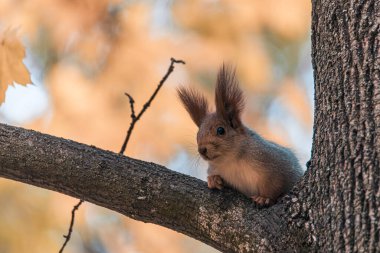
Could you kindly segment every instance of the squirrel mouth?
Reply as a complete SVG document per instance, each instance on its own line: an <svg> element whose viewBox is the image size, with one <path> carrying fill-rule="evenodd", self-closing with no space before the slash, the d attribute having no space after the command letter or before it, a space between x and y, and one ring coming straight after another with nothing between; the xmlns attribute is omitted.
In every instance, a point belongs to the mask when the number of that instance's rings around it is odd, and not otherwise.
<svg viewBox="0 0 380 253"><path fill-rule="evenodd" d="M217 155L210 157L211 156L201 154L202 158L207 161L210 161L215 159L220 156L218 155Z"/></svg>

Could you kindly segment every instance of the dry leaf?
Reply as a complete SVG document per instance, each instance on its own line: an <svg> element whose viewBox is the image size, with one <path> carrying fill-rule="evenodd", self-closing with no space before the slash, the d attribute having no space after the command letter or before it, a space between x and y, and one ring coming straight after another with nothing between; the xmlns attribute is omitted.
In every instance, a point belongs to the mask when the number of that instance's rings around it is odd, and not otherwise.
<svg viewBox="0 0 380 253"><path fill-rule="evenodd" d="M0 34L0 105L5 99L5 93L9 85L11 85L15 82L22 85L25 85L31 82L29 73L22 61L25 56L25 50L22 44L19 39L16 35L15 31L7 30Z"/></svg>

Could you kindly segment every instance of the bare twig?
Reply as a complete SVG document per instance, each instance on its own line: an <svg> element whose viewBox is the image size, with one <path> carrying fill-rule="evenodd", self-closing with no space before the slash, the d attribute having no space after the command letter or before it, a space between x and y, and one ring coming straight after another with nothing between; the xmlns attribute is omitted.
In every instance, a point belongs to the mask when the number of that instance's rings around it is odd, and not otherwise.
<svg viewBox="0 0 380 253"><path fill-rule="evenodd" d="M153 100L162 86L174 69L174 64L177 63L185 64L186 63L182 60L177 60L173 58L171 58L171 63L164 77L162 78L153 94L152 95L146 103L144 104L142 109L137 116L135 115L134 108L134 101L132 97L127 93L124 94L129 97L130 104L131 108L131 117L132 121L131 121L129 129L128 129L126 137L121 149L119 153L122 154L124 153L129 140L134 127L136 123L141 117L146 110L150 105Z"/></svg>
<svg viewBox="0 0 380 253"><path fill-rule="evenodd" d="M84 200L80 200L78 204L73 207L72 212L71 220L68 232L68 234L63 236L65 239L65 241L60 250L59 253L62 253L66 245L70 239L71 238L72 230L74 224L75 218L75 213L83 202L84 202Z"/></svg>
<svg viewBox="0 0 380 253"><path fill-rule="evenodd" d="M130 95L127 93L124 94L127 96L128 96L130 102L131 112L131 116L132 120L136 118L136 117L134 109L134 102L135 102L131 95Z"/></svg>
<svg viewBox="0 0 380 253"><path fill-rule="evenodd" d="M132 121L128 130L127 135L121 149L119 153L123 154L125 150L131 134L135 124L140 119L142 115L150 105L153 100L162 86L169 76L174 69L174 64L177 63L185 64L185 62L181 60L177 60L173 58L171 58L171 63L166 74L165 75L161 80L158 85L156 89L150 98L144 105L142 109L137 116L136 116L134 108L134 102L135 102L131 95L127 93L124 95L128 96L130 104L131 112L131 117ZM68 234L63 236L65 239L64 243L61 248L59 252L60 253L62 253L65 247L69 240L70 240L75 219L75 212L79 209L80 205L84 202L84 200L80 200L78 204L73 207L71 220L68 232Z"/></svg>

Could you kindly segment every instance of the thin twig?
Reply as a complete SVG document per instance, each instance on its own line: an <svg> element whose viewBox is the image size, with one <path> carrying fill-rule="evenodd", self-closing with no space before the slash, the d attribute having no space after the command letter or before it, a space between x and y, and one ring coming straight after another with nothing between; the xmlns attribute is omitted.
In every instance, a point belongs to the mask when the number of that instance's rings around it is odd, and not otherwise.
<svg viewBox="0 0 380 253"><path fill-rule="evenodd" d="M70 240L74 223L75 217L75 213L83 202L84 202L84 200L80 200L78 204L73 207L72 212L71 220L68 232L68 234L63 236L65 239L65 241L60 250L59 253L62 253L65 247L69 240Z"/></svg>
<svg viewBox="0 0 380 253"><path fill-rule="evenodd" d="M135 102L131 95L130 95L127 93L124 94L127 96L128 96L130 104L131 110L131 118L134 119L136 118L134 108L134 102Z"/></svg>
<svg viewBox="0 0 380 253"><path fill-rule="evenodd" d="M119 154L123 154L124 153L131 135L131 134L136 123L141 117L146 110L150 105L153 100L162 86L174 69L174 64L177 63L185 64L186 63L182 60L177 60L173 58L171 58L171 63L164 77L162 78L153 94L152 95L146 103L144 104L142 109L137 116L135 115L134 108L134 101L132 97L127 93L124 94L129 97L131 109L131 117L132 121L131 121L129 129L128 129L126 137Z"/></svg>
<svg viewBox="0 0 380 253"><path fill-rule="evenodd" d="M131 112L131 118L132 120L129 128L127 134L126 138L119 153L123 154L125 150L133 129L136 122L140 119L142 115L150 105L153 100L162 86L169 76L174 69L174 64L177 63L185 64L185 62L181 60L177 60L173 58L171 58L171 63L166 74L165 75L159 83L156 89L150 98L144 105L142 109L138 115L136 116L134 108L134 102L135 102L131 95L127 93L124 95L128 96L130 104ZM69 240L70 240L75 219L75 212L79 209L80 205L84 202L84 200L80 200L78 204L73 207L72 211L72 215L70 224L68 234L64 235L65 241L60 250L59 253L62 253L65 247Z"/></svg>

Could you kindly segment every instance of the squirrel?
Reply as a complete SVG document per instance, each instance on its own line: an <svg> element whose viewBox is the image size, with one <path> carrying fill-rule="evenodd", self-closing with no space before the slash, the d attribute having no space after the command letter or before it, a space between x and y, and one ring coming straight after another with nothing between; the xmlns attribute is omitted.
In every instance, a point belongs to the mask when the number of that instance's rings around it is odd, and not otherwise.
<svg viewBox="0 0 380 253"><path fill-rule="evenodd" d="M263 138L259 134L245 126L241 119L241 114L244 108L244 100L243 93L238 84L234 70L223 64L218 73L215 91L215 98L216 112L210 112L208 103L205 97L195 90L183 87L177 89L178 96L192 119L199 129L197 135L198 152L202 158L209 163L207 182L210 189L221 189L225 186L235 189L250 198L259 206L268 206L276 203L277 199L289 191L302 176L303 172L297 158L291 150Z"/></svg>

